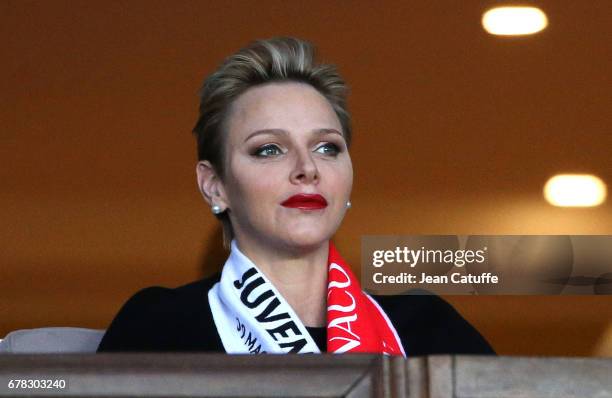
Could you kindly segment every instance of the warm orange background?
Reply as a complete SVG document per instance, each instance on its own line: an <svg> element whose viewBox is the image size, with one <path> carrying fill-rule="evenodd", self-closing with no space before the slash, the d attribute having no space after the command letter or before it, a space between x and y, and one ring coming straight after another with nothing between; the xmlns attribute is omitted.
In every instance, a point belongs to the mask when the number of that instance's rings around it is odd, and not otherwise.
<svg viewBox="0 0 612 398"><path fill-rule="evenodd" d="M361 234L612 234L612 201L594 209L559 209L546 204L540 192L546 179L557 172L592 172L612 185L612 2L556 0L522 3L539 5L549 16L550 28L533 37L508 39L490 36L480 27L481 14L496 1L308 1L197 2L171 1L77 1L0 1L1 72L0 199L0 337L14 329L50 326L106 327L122 303L138 289L152 285L178 286L209 273L222 262L217 224L200 198L195 181L195 142L190 132L197 116L197 91L203 79L223 58L253 39L292 34L315 42L323 59L337 64L352 88L350 99L355 134L352 154L356 173L352 208L335 240L342 253L358 270ZM612 296L602 297L448 297L458 310L473 323L502 354L612 355Z"/></svg>

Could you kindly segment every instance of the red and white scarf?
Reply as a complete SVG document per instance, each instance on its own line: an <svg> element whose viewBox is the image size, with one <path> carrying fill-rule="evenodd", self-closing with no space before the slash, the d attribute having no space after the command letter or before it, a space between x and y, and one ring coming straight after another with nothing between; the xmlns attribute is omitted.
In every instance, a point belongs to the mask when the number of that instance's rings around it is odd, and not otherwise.
<svg viewBox="0 0 612 398"><path fill-rule="evenodd" d="M233 240L230 255L223 268L220 281L213 286L208 293L209 302L217 330L226 352L232 354L252 353L320 353L319 348L291 307L255 264L241 252ZM405 356L403 347L395 329L385 313L375 300L361 289L358 281L330 241L328 261L327 326L327 353L377 353Z"/></svg>

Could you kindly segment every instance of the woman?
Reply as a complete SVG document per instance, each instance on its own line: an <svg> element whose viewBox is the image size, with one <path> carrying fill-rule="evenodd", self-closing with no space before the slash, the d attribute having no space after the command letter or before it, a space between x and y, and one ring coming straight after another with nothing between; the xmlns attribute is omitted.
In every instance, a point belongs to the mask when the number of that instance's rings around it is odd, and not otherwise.
<svg viewBox="0 0 612 398"><path fill-rule="evenodd" d="M346 106L346 85L333 66L316 64L311 44L292 38L277 38L254 43L230 57L206 80L201 93L200 117L194 130L198 144L197 180L203 197L222 223L226 245L231 246L230 255L220 274L176 289L154 287L140 291L127 302L112 323L99 346L99 351L218 351L230 353L271 353L366 352L408 356L442 353L494 353L486 341L452 307L436 296L384 296L372 298L361 291L357 280L330 241L349 207L353 176L349 147L351 138L350 118Z"/></svg>

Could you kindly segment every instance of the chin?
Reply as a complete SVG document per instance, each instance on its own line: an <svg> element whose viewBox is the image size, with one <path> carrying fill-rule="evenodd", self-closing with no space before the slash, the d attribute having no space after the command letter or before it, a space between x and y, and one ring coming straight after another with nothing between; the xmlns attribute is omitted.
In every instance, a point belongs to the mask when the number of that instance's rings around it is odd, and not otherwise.
<svg viewBox="0 0 612 398"><path fill-rule="evenodd" d="M305 250L316 248L330 239L331 234L327 233L320 228L316 229L292 230L280 237L289 246Z"/></svg>

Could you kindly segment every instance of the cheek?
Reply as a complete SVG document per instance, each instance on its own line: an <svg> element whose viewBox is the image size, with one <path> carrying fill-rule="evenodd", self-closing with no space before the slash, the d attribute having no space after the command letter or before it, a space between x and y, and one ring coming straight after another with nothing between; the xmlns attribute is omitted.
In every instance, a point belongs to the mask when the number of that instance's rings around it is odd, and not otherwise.
<svg viewBox="0 0 612 398"><path fill-rule="evenodd" d="M334 192L338 195L347 195L351 193L352 187L353 177L353 173L350 160L339 167L330 168L329 173L331 177L329 180L330 185Z"/></svg>
<svg viewBox="0 0 612 398"><path fill-rule="evenodd" d="M279 185L277 174L273 168L261 167L257 165L245 164L234 168L232 174L232 183L228 190L228 194L230 201L235 206L254 208L260 208L271 201L275 201Z"/></svg>
<svg viewBox="0 0 612 398"><path fill-rule="evenodd" d="M348 168L347 166L346 177L346 182L347 188L349 195L352 190L353 178L353 172L352 165L350 162Z"/></svg>

